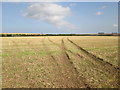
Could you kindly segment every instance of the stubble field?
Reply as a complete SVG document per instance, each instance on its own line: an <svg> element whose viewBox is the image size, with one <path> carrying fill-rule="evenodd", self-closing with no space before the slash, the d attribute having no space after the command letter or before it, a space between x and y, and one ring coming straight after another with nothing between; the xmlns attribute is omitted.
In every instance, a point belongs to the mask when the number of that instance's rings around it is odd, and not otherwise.
<svg viewBox="0 0 120 90"><path fill-rule="evenodd" d="M120 70L118 64L118 37L114 36L45 36L39 36L37 37L2 37L2 55L1 53L2 59L2 87L5 88L59 88L115 88L119 87L118 82L118 73Z"/></svg>

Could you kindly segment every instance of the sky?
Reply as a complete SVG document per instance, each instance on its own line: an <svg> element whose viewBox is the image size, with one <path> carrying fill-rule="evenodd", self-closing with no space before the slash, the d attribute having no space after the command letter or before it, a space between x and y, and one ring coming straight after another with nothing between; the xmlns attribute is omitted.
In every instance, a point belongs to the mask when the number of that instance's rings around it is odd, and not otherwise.
<svg viewBox="0 0 120 90"><path fill-rule="evenodd" d="M39 2L41 3L36 3L30 2L32 3L26 2L3 2L0 4L0 8L2 4L2 31L4 33L48 33L92 33L104 32L107 33L118 32L118 3L116 2L55 2L45 3Z"/></svg>
<svg viewBox="0 0 120 90"><path fill-rule="evenodd" d="M0 33L2 33L2 3L0 3Z"/></svg>

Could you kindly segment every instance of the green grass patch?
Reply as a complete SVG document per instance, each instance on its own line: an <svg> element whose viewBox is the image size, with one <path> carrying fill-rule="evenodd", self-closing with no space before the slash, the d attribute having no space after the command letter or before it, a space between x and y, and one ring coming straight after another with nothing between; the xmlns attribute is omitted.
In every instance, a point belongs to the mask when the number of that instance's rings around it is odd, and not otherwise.
<svg viewBox="0 0 120 90"><path fill-rule="evenodd" d="M0 53L0 57L5 58L12 56L8 53Z"/></svg>
<svg viewBox="0 0 120 90"><path fill-rule="evenodd" d="M108 51L113 50L119 48L115 46L116 47L112 46L114 47L105 47L99 48L101 47L96 48L98 47L94 48L84 48L87 50L103 50L101 51L108 50Z"/></svg>
<svg viewBox="0 0 120 90"><path fill-rule="evenodd" d="M18 51L15 53L14 54L9 52L10 53L4 52L5 53L0 53L0 57L5 58L7 58L11 56L15 57L13 56L20 58L26 56L47 56L52 54L53 55L60 54L61 52L62 51L57 51L53 50L55 51L38 51L40 52L34 51L19 51L18 53Z"/></svg>
<svg viewBox="0 0 120 90"><path fill-rule="evenodd" d="M36 53L41 56L45 56L53 54L60 54L60 51L43 51Z"/></svg>
<svg viewBox="0 0 120 90"><path fill-rule="evenodd" d="M52 54L60 54L60 51L42 51L38 52L32 51L24 51L22 52L17 52L17 56L19 57L26 56L36 56L34 55L41 56L46 56Z"/></svg>
<svg viewBox="0 0 120 90"><path fill-rule="evenodd" d="M77 49L68 49L74 53L78 53L80 51Z"/></svg>

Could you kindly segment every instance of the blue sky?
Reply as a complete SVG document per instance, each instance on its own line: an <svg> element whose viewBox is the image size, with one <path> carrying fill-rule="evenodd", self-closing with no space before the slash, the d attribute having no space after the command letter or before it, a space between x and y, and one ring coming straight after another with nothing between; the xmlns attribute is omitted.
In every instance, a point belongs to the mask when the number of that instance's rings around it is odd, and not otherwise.
<svg viewBox="0 0 120 90"><path fill-rule="evenodd" d="M118 3L116 2L72 2L66 2L46 3L26 3L12 2L8 3L6 2L2 3L2 32L5 33L91 33L106 32L104 33L118 32Z"/></svg>
<svg viewBox="0 0 120 90"><path fill-rule="evenodd" d="M2 33L2 3L0 3L0 33Z"/></svg>

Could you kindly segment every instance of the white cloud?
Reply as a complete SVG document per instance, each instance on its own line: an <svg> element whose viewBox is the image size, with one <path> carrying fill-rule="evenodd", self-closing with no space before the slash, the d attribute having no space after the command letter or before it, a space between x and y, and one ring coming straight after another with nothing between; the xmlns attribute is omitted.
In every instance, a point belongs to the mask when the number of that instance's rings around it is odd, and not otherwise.
<svg viewBox="0 0 120 90"><path fill-rule="evenodd" d="M96 11L96 15L100 16L101 14L102 16L102 12L98 11L97 13Z"/></svg>
<svg viewBox="0 0 120 90"><path fill-rule="evenodd" d="M113 24L113 27L118 27L118 24Z"/></svg>
<svg viewBox="0 0 120 90"><path fill-rule="evenodd" d="M71 13L71 11L69 7L64 7L60 5L58 5L54 3L33 3L35 4L31 4L30 7L29 5L23 15L24 16L28 18L30 18L44 21L44 22L54 25L58 27L61 27L69 29L77 29L79 28L74 25L64 20L64 18L70 15Z"/></svg>

